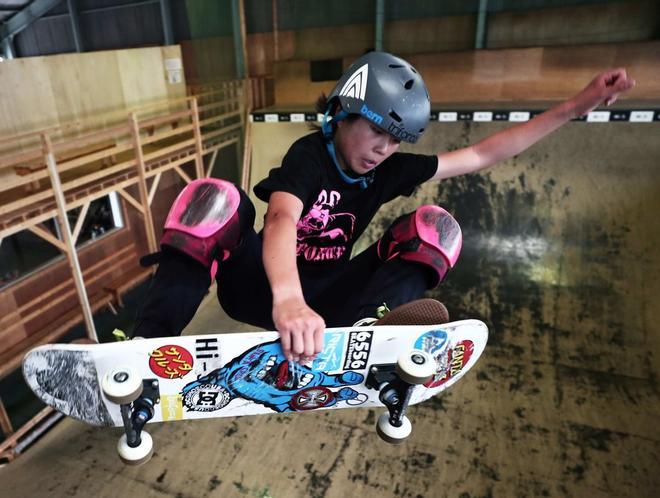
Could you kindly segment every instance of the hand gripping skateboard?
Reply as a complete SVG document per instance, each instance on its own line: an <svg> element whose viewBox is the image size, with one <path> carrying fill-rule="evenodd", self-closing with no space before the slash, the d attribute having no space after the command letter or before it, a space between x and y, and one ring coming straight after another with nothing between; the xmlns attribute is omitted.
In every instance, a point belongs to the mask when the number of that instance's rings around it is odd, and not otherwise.
<svg viewBox="0 0 660 498"><path fill-rule="evenodd" d="M23 362L23 373L28 384L38 397L64 414L91 425L124 427L125 432L118 444L119 457L127 464L144 464L151 456L154 447L151 437L143 429L146 423L180 420L345 408L386 406L387 410L377 421L377 434L389 443L401 443L410 435L412 428L406 413L408 406L424 401L451 386L474 365L486 345L488 329L481 321L466 320L440 325L381 325L326 329L324 351L309 365L289 363L282 353L278 332L261 332L188 336L136 340L104 344L55 344L38 347L28 353Z"/></svg>

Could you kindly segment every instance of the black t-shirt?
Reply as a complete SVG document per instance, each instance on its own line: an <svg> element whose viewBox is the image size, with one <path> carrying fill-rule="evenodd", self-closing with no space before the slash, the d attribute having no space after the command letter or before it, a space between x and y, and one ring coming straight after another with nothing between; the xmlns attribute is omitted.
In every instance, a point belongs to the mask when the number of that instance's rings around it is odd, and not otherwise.
<svg viewBox="0 0 660 498"><path fill-rule="evenodd" d="M302 216L297 225L297 260L300 268L324 266L344 263L349 260L353 245L369 224L381 205L401 195L410 196L416 187L432 177L437 170L437 156L430 156L396 152L374 170L373 182L364 190L357 184L347 184L340 176L326 148L322 132L316 132L297 140L290 148L284 158L281 166L270 171L269 176L254 187L254 192L259 199L268 202L271 193L278 191L287 192L299 198L304 204Z"/></svg>

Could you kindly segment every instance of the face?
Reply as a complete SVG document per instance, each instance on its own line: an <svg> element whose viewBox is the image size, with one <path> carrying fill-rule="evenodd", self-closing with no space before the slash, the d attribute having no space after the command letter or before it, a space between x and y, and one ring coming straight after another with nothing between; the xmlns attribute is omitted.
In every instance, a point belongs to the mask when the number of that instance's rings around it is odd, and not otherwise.
<svg viewBox="0 0 660 498"><path fill-rule="evenodd" d="M364 175L376 167L396 151L401 142L363 117L359 117L351 121L343 120L338 122L334 140L339 161L342 167L359 175Z"/></svg>

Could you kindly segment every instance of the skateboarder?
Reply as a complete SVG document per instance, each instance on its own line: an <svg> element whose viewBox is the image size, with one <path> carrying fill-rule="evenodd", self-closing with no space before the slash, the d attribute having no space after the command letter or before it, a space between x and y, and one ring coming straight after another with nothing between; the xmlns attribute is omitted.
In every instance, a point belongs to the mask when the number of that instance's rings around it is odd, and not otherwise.
<svg viewBox="0 0 660 498"><path fill-rule="evenodd" d="M290 360L309 360L322 350L324 326L345 326L375 313L375 308L385 302L392 308L422 296L426 290L438 285L458 258L462 241L460 227L450 214L438 206L424 206L395 220L372 246L351 260L351 248L381 205L401 195L410 196L420 184L478 171L518 154L571 119L583 115L603 103L609 105L635 84L621 68L600 73L579 94L528 121L497 133L469 147L432 156L396 152L401 142L416 143L428 125L431 103L421 75L404 60L384 52L371 52L358 59L343 75L328 98L321 130L295 141L278 167L253 188L257 197L268 203L263 232L257 234L253 227L255 210L246 193L226 181L202 178L186 186L170 210L157 256L158 269L137 315L134 335L150 337L180 334L197 309L210 284L212 266L217 262L218 301L233 319L280 332L283 350Z"/></svg>

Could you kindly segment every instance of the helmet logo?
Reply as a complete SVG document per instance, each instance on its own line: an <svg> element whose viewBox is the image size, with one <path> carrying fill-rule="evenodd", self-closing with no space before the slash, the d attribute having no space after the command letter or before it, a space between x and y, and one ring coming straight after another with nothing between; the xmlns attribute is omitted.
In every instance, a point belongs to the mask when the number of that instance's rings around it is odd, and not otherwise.
<svg viewBox="0 0 660 498"><path fill-rule="evenodd" d="M366 105L367 104L363 104L360 110L361 114L363 115L376 124L380 125L383 121L383 117L375 112L371 111Z"/></svg>
<svg viewBox="0 0 660 498"><path fill-rule="evenodd" d="M387 131L392 135L401 140L412 143L416 143L419 137L412 133L408 132L403 128L398 126L391 122Z"/></svg>
<svg viewBox="0 0 660 498"><path fill-rule="evenodd" d="M365 100L368 75L368 64L365 64L354 72L344 85L339 93L340 96L350 97L361 100Z"/></svg>

